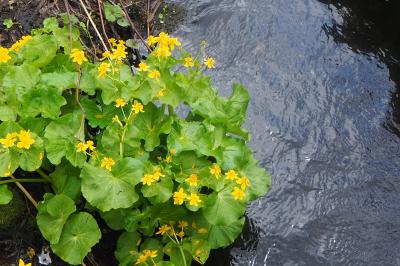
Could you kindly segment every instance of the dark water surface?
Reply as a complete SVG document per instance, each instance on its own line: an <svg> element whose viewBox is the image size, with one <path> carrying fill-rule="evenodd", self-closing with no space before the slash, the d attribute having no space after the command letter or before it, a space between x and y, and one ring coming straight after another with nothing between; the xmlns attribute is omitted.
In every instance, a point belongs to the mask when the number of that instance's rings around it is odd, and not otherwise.
<svg viewBox="0 0 400 266"><path fill-rule="evenodd" d="M253 203L247 211L248 223L243 234L231 248L213 254L208 265L400 265L400 164L399 101L396 82L400 77L397 58L400 45L397 38L400 28L396 14L400 17L399 5L381 1L256 0L175 0L189 9L188 20L175 34L183 38L185 47L195 51L202 39L209 42L208 54L216 58L218 67L210 73L222 94L228 94L233 81L241 82L248 87L252 98L248 113L247 127L252 135L251 145L262 165L270 171L273 177L273 187L267 196Z"/></svg>

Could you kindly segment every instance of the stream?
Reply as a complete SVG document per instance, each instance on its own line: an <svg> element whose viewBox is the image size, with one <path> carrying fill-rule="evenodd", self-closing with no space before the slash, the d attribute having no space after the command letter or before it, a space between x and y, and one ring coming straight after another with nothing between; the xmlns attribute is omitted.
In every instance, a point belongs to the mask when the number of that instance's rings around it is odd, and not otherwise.
<svg viewBox="0 0 400 266"><path fill-rule="evenodd" d="M222 95L228 95L232 82L239 82L248 87L251 97L246 125L252 136L250 143L260 164L271 172L274 184L266 196L252 203L247 211L248 221L240 238L230 247L213 253L207 265L400 265L400 102L397 82L400 77L398 58L400 45L398 39L399 19L395 18L400 12L398 1L242 0L174 0L188 9L187 21L173 34L183 39L185 48L196 52L202 39L208 42L207 54L216 58L217 68L209 72Z"/></svg>

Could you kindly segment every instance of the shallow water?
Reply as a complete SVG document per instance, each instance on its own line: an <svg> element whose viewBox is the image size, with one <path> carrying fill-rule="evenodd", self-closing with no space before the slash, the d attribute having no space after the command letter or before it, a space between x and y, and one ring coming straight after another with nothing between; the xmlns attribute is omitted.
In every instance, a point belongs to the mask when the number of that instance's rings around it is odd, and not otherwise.
<svg viewBox="0 0 400 266"><path fill-rule="evenodd" d="M399 77L395 36L387 36L376 19L353 3L357 2L367 5L374 1L333 1L301 0L174 0L189 9L187 22L174 34L183 38L185 47L195 51L201 40L208 40L207 54L216 57L217 69L210 72L216 85L223 95L229 93L231 83L237 81L248 87L252 98L249 108L247 127L253 136L250 143L262 165L270 171L273 177L273 185L268 195L253 203L247 211L248 222L243 235L229 248L213 254L208 265L400 265L400 142L398 126L399 102L396 81ZM388 32L397 32L399 28L394 26ZM377 14L384 18L388 14Z"/></svg>

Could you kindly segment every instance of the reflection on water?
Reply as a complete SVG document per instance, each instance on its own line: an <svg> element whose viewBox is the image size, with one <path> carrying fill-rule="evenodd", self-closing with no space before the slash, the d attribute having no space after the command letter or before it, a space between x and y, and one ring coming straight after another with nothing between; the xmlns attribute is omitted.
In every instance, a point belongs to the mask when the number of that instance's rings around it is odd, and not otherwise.
<svg viewBox="0 0 400 266"><path fill-rule="evenodd" d="M273 187L267 196L253 203L248 210L248 222L242 235L230 248L214 253L208 265L400 265L400 141L399 137L400 105L398 85L399 31L399 4L380 0L373 1L261 0L174 0L189 8L188 20L176 34L184 39L186 48L194 50L203 38L209 42L207 53L216 58L218 63L217 70L210 73L222 94L227 94L233 81L241 82L249 88L252 99L249 109L247 129L253 134L250 143L262 165L270 170L273 176Z"/></svg>

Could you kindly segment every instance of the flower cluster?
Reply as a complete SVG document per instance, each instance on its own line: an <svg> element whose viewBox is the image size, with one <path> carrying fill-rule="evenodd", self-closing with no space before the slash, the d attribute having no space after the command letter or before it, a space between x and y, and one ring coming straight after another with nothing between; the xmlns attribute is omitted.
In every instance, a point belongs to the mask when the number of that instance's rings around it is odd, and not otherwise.
<svg viewBox="0 0 400 266"><path fill-rule="evenodd" d="M10 53L10 51L18 52L21 48L23 46L30 40L32 39L32 36L28 35L26 36L22 36L22 38L15 43L8 49L0 46L0 63L4 63L8 62L11 58Z"/></svg>
<svg viewBox="0 0 400 266"><path fill-rule="evenodd" d="M89 140L85 142L79 142L76 146L76 151L79 152L86 153L86 151L93 152L95 149L94 142L91 140Z"/></svg>
<svg viewBox="0 0 400 266"><path fill-rule="evenodd" d="M101 162L101 167L106 169L110 171L111 171L112 167L114 166L115 162L111 157L104 157Z"/></svg>
<svg viewBox="0 0 400 266"><path fill-rule="evenodd" d="M153 172L154 173L148 174L150 173L144 174L144 176L142 178L142 184L145 185L150 186L154 183L159 181L161 177L162 177L166 176L162 173L160 168L158 167L156 167Z"/></svg>
<svg viewBox="0 0 400 266"><path fill-rule="evenodd" d="M225 175L226 180L233 181L239 186L236 186L234 187L232 193L231 193L235 200L243 200L245 196L246 188L250 185L250 181L249 180L246 176L238 177L238 175L235 170L230 170L226 172Z"/></svg>
<svg viewBox="0 0 400 266"><path fill-rule="evenodd" d="M24 149L30 149L31 145L35 143L35 141L31 136L31 134L29 130L20 130L19 134L15 132L7 133L6 137L0 139L0 144L2 144L4 148L9 148L13 147L16 143L17 148Z"/></svg>
<svg viewBox="0 0 400 266"><path fill-rule="evenodd" d="M192 192L189 194L185 192L183 188L180 188L179 190L173 193L173 198L175 206L176 205L181 205L186 201L188 201L189 204L197 207L202 201L198 193L192 193Z"/></svg>
<svg viewBox="0 0 400 266"><path fill-rule="evenodd" d="M82 65L83 63L88 61L88 60L85 55L85 53L81 50L74 48L71 53L70 56L73 62L77 63L78 65Z"/></svg>
<svg viewBox="0 0 400 266"><path fill-rule="evenodd" d="M171 51L175 50L175 46L181 46L181 45L180 41L176 38L174 37L170 37L167 33L163 32L161 32L157 37L150 35L148 38L148 42L149 46L153 47L156 46L156 47L153 52L154 55L159 58L165 58L171 56Z"/></svg>
<svg viewBox="0 0 400 266"><path fill-rule="evenodd" d="M157 257L157 250L151 250L145 249L147 250L143 250L143 251L139 256L136 262L135 261L135 265L143 264L148 265L146 262L150 257L151 262L152 260L153 265L156 265L153 259Z"/></svg>
<svg viewBox="0 0 400 266"><path fill-rule="evenodd" d="M30 40L32 39L32 36L28 35L26 36L22 36L20 40L19 40L10 47L10 51L13 51L18 52L21 48L23 46Z"/></svg>

